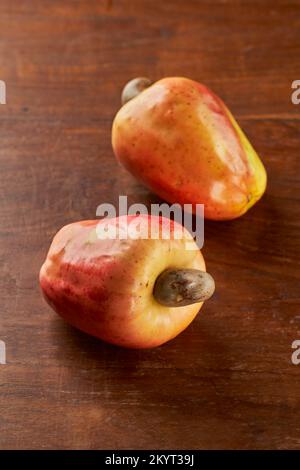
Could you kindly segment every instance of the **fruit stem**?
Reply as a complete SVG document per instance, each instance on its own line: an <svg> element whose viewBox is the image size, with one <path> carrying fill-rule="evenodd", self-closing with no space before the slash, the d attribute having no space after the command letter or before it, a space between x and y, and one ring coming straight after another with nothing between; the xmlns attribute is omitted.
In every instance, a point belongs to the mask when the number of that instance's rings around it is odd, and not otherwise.
<svg viewBox="0 0 300 470"><path fill-rule="evenodd" d="M122 105L126 104L129 101L138 95L152 84L151 80L147 78L143 77L140 77L133 79L127 83L123 89L121 97L121 101Z"/></svg>
<svg viewBox="0 0 300 470"><path fill-rule="evenodd" d="M158 303L170 307L179 307L205 301L213 295L215 288L215 281L209 273L195 269L167 269L159 275L155 283L153 293L154 297Z"/></svg>

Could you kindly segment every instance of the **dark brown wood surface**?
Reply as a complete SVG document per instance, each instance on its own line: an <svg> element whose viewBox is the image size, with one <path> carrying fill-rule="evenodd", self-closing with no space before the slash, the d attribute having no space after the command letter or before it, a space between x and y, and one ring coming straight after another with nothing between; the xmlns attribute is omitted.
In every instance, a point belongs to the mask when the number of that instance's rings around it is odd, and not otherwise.
<svg viewBox="0 0 300 470"><path fill-rule="evenodd" d="M300 1L118 0L104 1L0 0L0 79L7 83L7 105L0 105L0 159L1 181L0 237L1 283L0 338L7 346L7 365L0 365L0 449L159 448L300 449L300 367L291 363L292 341L300 339L299 264L300 107L291 103L291 82L300 78ZM263 159L269 175L268 188L263 200L244 217L228 223L206 222L204 254L210 271L216 279L217 292L191 326L175 340L160 348L146 351L128 351L107 345L72 329L51 311L39 294L38 273L54 233L68 222L95 217L96 207L103 202L117 203L119 194L129 195L131 201L150 202L158 200L116 164L111 148L110 131L113 118L119 106L121 86L129 79L141 74L157 80L163 76L182 75L204 82L225 100Z"/></svg>

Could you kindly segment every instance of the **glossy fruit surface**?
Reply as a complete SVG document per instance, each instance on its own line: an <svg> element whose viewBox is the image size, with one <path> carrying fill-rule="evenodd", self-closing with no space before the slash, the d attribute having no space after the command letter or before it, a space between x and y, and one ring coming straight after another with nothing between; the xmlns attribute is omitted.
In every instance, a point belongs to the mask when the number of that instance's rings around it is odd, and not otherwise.
<svg viewBox="0 0 300 470"><path fill-rule="evenodd" d="M217 220L233 219L242 215L259 200L266 188L266 171L260 159L228 109L220 98L202 84L182 77L170 77L158 81L125 104L116 115L112 131L112 144L116 157L131 173L162 198L171 203L190 204L205 204L205 218Z"/></svg>
<svg viewBox="0 0 300 470"><path fill-rule="evenodd" d="M83 331L113 344L133 348L147 348L157 346L173 338L186 328L197 314L202 304L201 302L181 307L167 307L157 302L153 295L154 285L159 275L167 269L197 269L205 271L205 264L201 253L189 233L179 225L161 217L135 216L123 216L119 218L77 222L64 227L55 235L45 262L40 270L40 284L46 300L66 321ZM140 223L135 239L114 239L106 238L106 230L117 228L116 234L124 233L132 223ZM171 239L151 239L143 238L149 227L151 221L155 230L164 230L171 223ZM182 239L175 239L174 233L183 233Z"/></svg>

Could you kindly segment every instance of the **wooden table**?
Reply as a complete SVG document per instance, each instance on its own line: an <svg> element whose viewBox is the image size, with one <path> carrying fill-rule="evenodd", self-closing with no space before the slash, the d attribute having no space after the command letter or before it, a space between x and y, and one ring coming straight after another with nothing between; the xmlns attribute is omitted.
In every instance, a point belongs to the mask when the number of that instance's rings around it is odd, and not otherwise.
<svg viewBox="0 0 300 470"><path fill-rule="evenodd" d="M300 367L291 363L292 341L300 339L299 264L300 107L291 103L291 82L300 78L300 1L192 1L116 0L110 1L0 0L0 78L7 84L7 105L0 105L1 281L0 339L6 342L8 364L0 366L0 448L5 449L83 449L169 448L196 449L292 449L300 447ZM111 148L110 135L112 120L119 106L121 89L126 80L141 75L157 79L164 76L183 75L204 82L224 99L261 155L268 171L269 185L263 200L244 217L228 223L206 222L204 256L217 284L216 294L189 328L175 340L155 350L129 351L106 345L71 328L52 312L39 294L38 273L54 233L68 222L95 217L96 207L103 202L117 203L119 194L128 195L131 202L151 202L157 199L116 164Z"/></svg>

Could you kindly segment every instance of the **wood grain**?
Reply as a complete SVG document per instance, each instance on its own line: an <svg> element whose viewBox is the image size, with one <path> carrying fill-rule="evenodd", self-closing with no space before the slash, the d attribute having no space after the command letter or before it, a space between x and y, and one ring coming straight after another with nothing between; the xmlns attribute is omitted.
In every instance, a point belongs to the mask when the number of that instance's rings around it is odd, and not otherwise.
<svg viewBox="0 0 300 470"><path fill-rule="evenodd" d="M300 1L226 1L136 0L88 1L32 0L28 2L0 0L0 78L7 83L7 104L0 106L1 145L0 150L0 234L1 286L0 339L7 343L7 365L0 365L0 449L192 448L197 449L294 449L300 447L300 368L291 363L291 341L300 338L299 260L300 106L291 104L291 82L300 78ZM139 74L158 79L164 76L184 75L207 84L224 99L239 121L265 162L269 177L267 193L261 202L241 219L226 223L206 222L204 252L209 270L216 280L217 292L188 330L167 345L151 351L125 351L102 343L74 330L53 314L41 297L38 284L38 273L53 235L63 225L71 221L94 218L97 205L103 202L117 203L119 194L128 194L131 201L150 203L157 199L116 164L112 153L110 139L111 122L118 108L122 85Z"/></svg>

